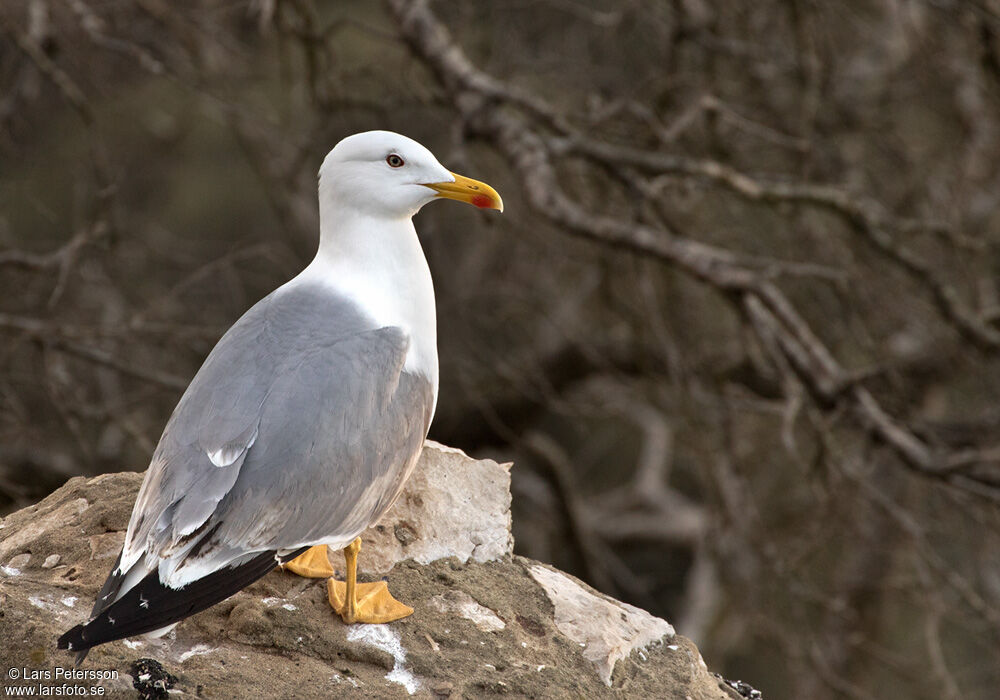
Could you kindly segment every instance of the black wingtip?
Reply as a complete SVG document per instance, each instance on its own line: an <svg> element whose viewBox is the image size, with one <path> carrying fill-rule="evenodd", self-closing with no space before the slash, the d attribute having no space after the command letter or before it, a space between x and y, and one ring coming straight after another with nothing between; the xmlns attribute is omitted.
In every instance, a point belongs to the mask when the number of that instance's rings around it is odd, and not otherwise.
<svg viewBox="0 0 1000 700"><path fill-rule="evenodd" d="M77 653L77 664L82 662L90 648L108 642L157 630L203 610L227 598L268 573L277 564L275 551L260 554L240 565L215 571L181 589L174 589L163 585L159 580L158 572L152 572L113 603L84 625L77 625L59 637L57 641L58 648ZM305 547L281 559L286 562L309 548Z"/></svg>
<svg viewBox="0 0 1000 700"><path fill-rule="evenodd" d="M110 572L98 594L91 612L91 620L98 615L110 605L126 576L119 569L123 553L123 549L118 555ZM57 643L57 648L78 652L75 659L75 666L79 667L87 656L90 647L85 644L85 625L77 625L58 638Z"/></svg>
<svg viewBox="0 0 1000 700"><path fill-rule="evenodd" d="M90 647L86 646L85 637L85 625L76 625L58 638L57 643L57 648L62 650L73 651L78 651L75 658L74 665L78 668L87 657Z"/></svg>
<svg viewBox="0 0 1000 700"><path fill-rule="evenodd" d="M57 643L57 647L62 650L66 650L71 649L71 640L83 629L83 625L77 625L69 630L58 638Z"/></svg>

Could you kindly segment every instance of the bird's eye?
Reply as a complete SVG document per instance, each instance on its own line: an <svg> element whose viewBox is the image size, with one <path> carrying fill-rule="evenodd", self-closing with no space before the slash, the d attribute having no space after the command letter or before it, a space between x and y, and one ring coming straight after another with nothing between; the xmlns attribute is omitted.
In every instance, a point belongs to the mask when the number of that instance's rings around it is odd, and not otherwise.
<svg viewBox="0 0 1000 700"><path fill-rule="evenodd" d="M404 165L404 161L399 155L395 154L390 154L386 159L387 164L391 167L396 168L402 167Z"/></svg>

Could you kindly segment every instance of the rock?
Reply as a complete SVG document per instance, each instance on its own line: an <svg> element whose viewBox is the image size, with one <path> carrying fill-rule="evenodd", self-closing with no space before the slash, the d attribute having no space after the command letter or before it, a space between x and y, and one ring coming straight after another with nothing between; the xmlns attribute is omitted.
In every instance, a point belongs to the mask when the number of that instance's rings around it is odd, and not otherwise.
<svg viewBox="0 0 1000 700"><path fill-rule="evenodd" d="M463 452L428 440L421 458L401 495L379 523L362 535L363 547L359 563L362 571L380 574L390 571L396 563L408 559L425 565L442 558L456 557L464 563L471 560L478 562L494 561L511 554L513 545L511 530L510 464L500 465L490 460L478 460L470 470L470 459ZM343 565L339 562L333 562L336 569Z"/></svg>
<svg viewBox="0 0 1000 700"><path fill-rule="evenodd" d="M144 700L164 700L169 697L169 690L173 688L177 681L176 677L165 671L160 663L153 659L139 659L130 666L129 673L133 678L133 686L138 692L138 696Z"/></svg>
<svg viewBox="0 0 1000 700"><path fill-rule="evenodd" d="M27 566L31 559L31 553L22 553L11 558L5 565L10 570L18 571Z"/></svg>
<svg viewBox="0 0 1000 700"><path fill-rule="evenodd" d="M442 613L449 614L455 614L472 622L478 628L483 631L494 632L504 629L506 625L493 611L479 604L469 594L457 589L450 589L443 594L432 597L430 601L432 607Z"/></svg>
<svg viewBox="0 0 1000 700"><path fill-rule="evenodd" d="M162 640L135 638L94 648L77 677L65 680L53 674L72 668L72 656L54 648L57 635L83 621L120 545L142 475L133 473L110 474L88 480L78 476L39 503L0 521L0 661L5 669L48 672L54 678L43 683L102 687L107 698L152 697L161 692L173 697L391 697L460 698L494 696L564 698L621 696L708 699L739 698L738 694L708 672L696 647L659 618L600 594L567 574L511 554L509 467L471 459L457 451L430 442L402 496L383 521L363 535L362 581L385 572L393 594L416 609L415 615L389 625L344 625L327 604L324 582L276 570L231 598L185 621Z"/></svg>
<svg viewBox="0 0 1000 700"><path fill-rule="evenodd" d="M529 573L544 589L553 606L556 627L569 638L583 647L583 656L594 663L600 677L607 686L611 687L611 678L616 662L636 650L646 650L649 646L675 636L675 631L669 623L633 606L593 593L565 574L540 564L529 566ZM705 666L699 655L700 666Z"/></svg>

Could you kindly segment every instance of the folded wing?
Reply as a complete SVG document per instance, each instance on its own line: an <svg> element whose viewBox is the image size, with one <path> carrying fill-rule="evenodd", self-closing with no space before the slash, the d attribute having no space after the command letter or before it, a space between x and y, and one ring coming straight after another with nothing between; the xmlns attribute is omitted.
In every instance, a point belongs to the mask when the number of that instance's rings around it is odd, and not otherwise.
<svg viewBox="0 0 1000 700"><path fill-rule="evenodd" d="M427 378L403 371L410 339L402 328L377 327L352 304L317 286L283 287L253 307L220 341L186 391L165 428L140 491L119 559L100 593L89 624L70 631L59 643L79 649L165 626L225 598L264 574L274 563L309 545L350 540L391 506L416 460L433 412L433 389Z"/></svg>

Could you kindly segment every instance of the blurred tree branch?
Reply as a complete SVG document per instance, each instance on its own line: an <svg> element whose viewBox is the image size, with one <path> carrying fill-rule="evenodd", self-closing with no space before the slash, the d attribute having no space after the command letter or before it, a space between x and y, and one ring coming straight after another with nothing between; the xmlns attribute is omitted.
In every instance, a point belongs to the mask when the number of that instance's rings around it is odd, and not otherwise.
<svg viewBox="0 0 1000 700"><path fill-rule="evenodd" d="M872 697L888 686L915 698L993 698L1000 624L999 412L1000 310L1000 195L1000 16L990 4L855 1L835 6L780 0L749 5L542 0L461 5L415 1L324 3L308 0L114 2L27 0L0 5L0 338L0 508L36 500L70 474L142 467L180 391L223 330L254 301L299 269L316 245L315 170L323 153L346 133L373 128L398 129L426 143L448 166L492 181L509 202L504 217L481 217L468 237L471 212L428 206L418 225L437 288L443 387L433 437L513 461L514 523L519 552L555 561L599 587L665 615L735 676L762 677L774 697Z"/></svg>
<svg viewBox="0 0 1000 700"><path fill-rule="evenodd" d="M1000 445L956 452L926 444L904 423L884 410L872 393L843 368L780 289L734 252L703 244L665 229L600 216L562 191L552 158L575 150L602 161L641 167L658 175L668 172L710 178L749 199L802 201L832 209L848 218L885 252L928 285L949 319L973 340L993 349L1000 343L1000 333L963 308L952 289L939 282L928 268L904 248L893 244L882 228L887 220L872 202L860 202L829 186L764 184L713 161L692 161L597 143L574 135L551 148L541 130L551 128L562 134L575 133L565 118L539 98L508 87L474 67L424 1L388 0L404 38L446 89L470 134L496 144L517 172L526 197L535 212L570 232L605 244L656 257L705 282L737 303L757 330L765 326L814 400L831 407L841 400L849 401L859 422L893 448L905 464L923 474L1000 502L1000 474L980 472L977 467L998 464ZM942 227L941 223L905 222L889 224L901 229Z"/></svg>

